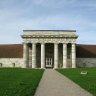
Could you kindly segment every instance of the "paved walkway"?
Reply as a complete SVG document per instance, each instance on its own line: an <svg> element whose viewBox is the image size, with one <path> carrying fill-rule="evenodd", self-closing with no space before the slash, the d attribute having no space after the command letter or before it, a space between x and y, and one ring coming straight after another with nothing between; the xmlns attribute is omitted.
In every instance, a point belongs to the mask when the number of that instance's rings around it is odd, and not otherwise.
<svg viewBox="0 0 96 96"><path fill-rule="evenodd" d="M64 76L58 72L52 69L46 69L40 82L36 92L35 95L36 96L92 96L92 95L83 89L81 88L76 84Z"/></svg>

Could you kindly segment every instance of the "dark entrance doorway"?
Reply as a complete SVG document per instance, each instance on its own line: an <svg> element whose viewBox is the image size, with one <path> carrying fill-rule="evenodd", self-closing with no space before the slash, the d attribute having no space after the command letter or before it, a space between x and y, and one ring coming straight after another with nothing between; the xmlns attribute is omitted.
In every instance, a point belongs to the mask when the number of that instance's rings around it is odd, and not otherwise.
<svg viewBox="0 0 96 96"><path fill-rule="evenodd" d="M54 65L54 44L50 43L46 43L48 44L45 44L45 67L48 68L52 68Z"/></svg>

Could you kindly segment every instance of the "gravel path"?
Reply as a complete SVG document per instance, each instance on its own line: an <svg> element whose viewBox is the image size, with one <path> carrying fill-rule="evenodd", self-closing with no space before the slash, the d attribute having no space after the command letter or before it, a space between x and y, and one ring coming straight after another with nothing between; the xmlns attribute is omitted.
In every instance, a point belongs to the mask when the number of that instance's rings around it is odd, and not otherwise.
<svg viewBox="0 0 96 96"><path fill-rule="evenodd" d="M46 69L40 82L35 94L35 96L92 96L92 95L83 89L81 88L76 84L61 74L55 70L51 69Z"/></svg>

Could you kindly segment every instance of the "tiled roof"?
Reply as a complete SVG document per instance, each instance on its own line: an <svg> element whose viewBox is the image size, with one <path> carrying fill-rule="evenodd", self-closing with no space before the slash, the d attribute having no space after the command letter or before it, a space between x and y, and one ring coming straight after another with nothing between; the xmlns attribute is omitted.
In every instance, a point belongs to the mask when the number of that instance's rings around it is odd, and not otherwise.
<svg viewBox="0 0 96 96"><path fill-rule="evenodd" d="M23 45L21 44L11 44L7 45L0 45L0 58L23 58ZM76 47L76 57L79 58L96 58L96 45L87 45L77 44Z"/></svg>
<svg viewBox="0 0 96 96"><path fill-rule="evenodd" d="M7 45L0 45L0 58L22 58L23 56L23 45L21 44L9 44L11 45L7 44L9 45L5 44Z"/></svg>

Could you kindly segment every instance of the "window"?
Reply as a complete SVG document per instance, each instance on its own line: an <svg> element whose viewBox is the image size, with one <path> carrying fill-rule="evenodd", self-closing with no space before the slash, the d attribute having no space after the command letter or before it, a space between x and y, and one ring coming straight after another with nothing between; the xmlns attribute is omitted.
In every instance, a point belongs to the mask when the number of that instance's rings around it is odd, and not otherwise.
<svg viewBox="0 0 96 96"><path fill-rule="evenodd" d="M12 63L13 67L15 67L15 63Z"/></svg>
<svg viewBox="0 0 96 96"><path fill-rule="evenodd" d="M0 63L0 67L4 66L2 65L4 64Z"/></svg>

